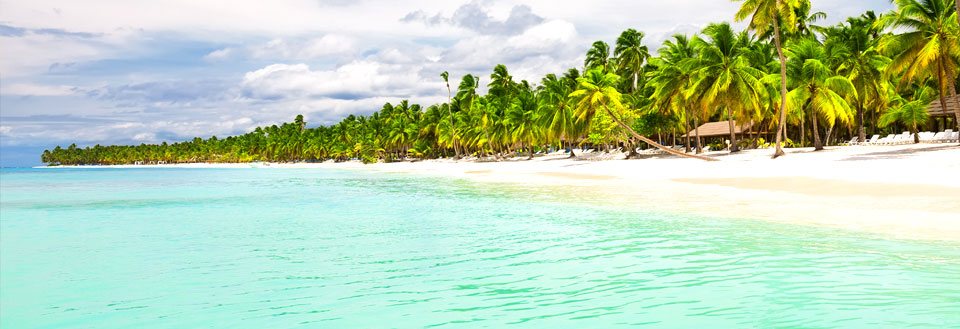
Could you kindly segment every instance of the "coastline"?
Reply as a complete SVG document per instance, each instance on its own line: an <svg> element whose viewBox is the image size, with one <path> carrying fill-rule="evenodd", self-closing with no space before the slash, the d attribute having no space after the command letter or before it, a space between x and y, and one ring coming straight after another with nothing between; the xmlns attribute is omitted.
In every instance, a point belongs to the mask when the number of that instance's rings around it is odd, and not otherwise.
<svg viewBox="0 0 960 329"><path fill-rule="evenodd" d="M530 160L520 157L497 162L455 161L448 159L389 163L363 164L357 161L334 163L209 164L205 163L149 165L89 166L89 168L230 168L299 169L322 168L401 173L531 187L569 188L572 199L609 206L726 218L763 220L865 232L906 239L960 241L960 147L954 144L920 144L882 147L835 147L812 153L812 148L788 149L788 156L775 160L769 160L770 150L750 150L730 155L723 151L709 154L723 161L710 162L666 156L635 160L592 160L589 155L579 159L567 159L565 155L545 155Z"/></svg>

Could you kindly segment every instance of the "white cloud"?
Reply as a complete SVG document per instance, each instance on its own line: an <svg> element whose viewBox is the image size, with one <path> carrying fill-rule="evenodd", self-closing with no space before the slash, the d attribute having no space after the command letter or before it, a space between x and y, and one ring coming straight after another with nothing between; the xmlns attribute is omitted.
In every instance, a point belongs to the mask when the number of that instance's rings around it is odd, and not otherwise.
<svg viewBox="0 0 960 329"><path fill-rule="evenodd" d="M203 57L206 61L218 61L238 56L264 60L308 60L336 56L349 56L356 52L356 43L354 39L346 36L334 34L327 34L319 37L303 40L295 40L289 41L282 38L275 38L269 41L240 48L231 47L214 50Z"/></svg>
<svg viewBox="0 0 960 329"><path fill-rule="evenodd" d="M0 72L5 78L26 76L43 73L55 65L96 59L105 57L113 52L110 46L88 40L68 38L52 35L40 35L31 34L23 36L0 36L0 46L4 49L0 57Z"/></svg>
<svg viewBox="0 0 960 329"><path fill-rule="evenodd" d="M313 70L306 64L273 64L258 70L245 73L242 83L242 89L245 96L262 99L274 99L304 97L321 97L345 99L351 99L378 96L408 96L416 94L416 85L419 80L419 71L416 67L386 64L368 61L355 61L332 70Z"/></svg>
<svg viewBox="0 0 960 329"><path fill-rule="evenodd" d="M153 142L157 140L156 135L157 134L151 133L141 133L134 135L132 139L135 141L142 142Z"/></svg>
<svg viewBox="0 0 960 329"><path fill-rule="evenodd" d="M297 41L289 42L283 39L277 38L265 43L252 46L247 49L249 56L261 59L312 59L324 56L335 55L347 55L354 50L354 42L351 38L339 35L332 34L328 34L321 37L303 41Z"/></svg>
<svg viewBox="0 0 960 329"><path fill-rule="evenodd" d="M46 85L30 83L13 83L11 84L4 84L0 85L0 94L4 95L19 96L68 96L78 93L78 88L72 86L60 85Z"/></svg>
<svg viewBox="0 0 960 329"><path fill-rule="evenodd" d="M445 24L465 28L483 34L513 34L520 33L530 27L542 22L544 18L535 14L529 6L521 4L512 7L507 17L501 20L493 16L489 7L490 1L473 0L457 8L451 16L447 17L441 14L429 15L424 10L419 10L408 13L400 21L405 22L421 22L433 26Z"/></svg>
<svg viewBox="0 0 960 329"><path fill-rule="evenodd" d="M230 57L234 53L234 49L230 48L222 48L224 49L219 49L211 52L204 56L204 60L213 61L222 60Z"/></svg>

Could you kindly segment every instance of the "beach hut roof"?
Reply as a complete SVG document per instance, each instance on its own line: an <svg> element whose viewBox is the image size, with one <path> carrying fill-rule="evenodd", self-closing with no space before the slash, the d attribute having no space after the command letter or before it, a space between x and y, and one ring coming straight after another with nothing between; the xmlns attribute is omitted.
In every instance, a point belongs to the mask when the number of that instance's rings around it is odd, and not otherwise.
<svg viewBox="0 0 960 329"><path fill-rule="evenodd" d="M702 137L729 136L730 132L728 121L720 121L718 122L711 122L703 124L699 128L699 135ZM752 123L748 122L740 125L735 120L734 122L736 135L741 135L751 127ZM693 130L687 133L692 137L696 136L696 132ZM688 135L684 135L681 137L685 137Z"/></svg>
<svg viewBox="0 0 960 329"><path fill-rule="evenodd" d="M946 116L953 117L957 111L958 103L957 103L960 99L960 94L953 97L947 96L946 98L947 108L946 112L941 105L939 98L938 98L931 102L927 109L930 116Z"/></svg>

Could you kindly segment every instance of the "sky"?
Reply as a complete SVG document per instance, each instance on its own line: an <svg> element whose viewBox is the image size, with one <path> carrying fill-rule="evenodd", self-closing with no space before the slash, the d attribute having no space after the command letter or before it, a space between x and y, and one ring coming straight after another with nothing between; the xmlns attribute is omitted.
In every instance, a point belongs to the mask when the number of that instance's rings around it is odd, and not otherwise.
<svg viewBox="0 0 960 329"><path fill-rule="evenodd" d="M386 103L405 99L424 105L444 102L448 95L439 73L449 70L453 86L465 74L479 75L484 86L495 64L506 64L514 78L535 82L548 73L560 73L571 67L582 67L585 52L592 42L600 39L612 44L621 31L631 27L646 33L645 42L653 51L668 37L677 33L695 33L711 22L731 21L738 4L727 0L613 0L577 1L534 0L404 1L382 0L164 0L0 0L0 166L38 166L41 150L75 143L79 146L170 142L202 137L244 134L259 126L291 121L298 114L303 114L309 126L335 123L348 114L370 114ZM868 10L883 12L892 8L887 0L812 0L814 10L829 14L824 24L833 24Z"/></svg>

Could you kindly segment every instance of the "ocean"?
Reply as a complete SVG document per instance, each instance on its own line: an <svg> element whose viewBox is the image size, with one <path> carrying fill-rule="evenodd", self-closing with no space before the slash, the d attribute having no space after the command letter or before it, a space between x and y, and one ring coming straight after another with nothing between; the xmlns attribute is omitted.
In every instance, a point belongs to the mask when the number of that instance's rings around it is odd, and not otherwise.
<svg viewBox="0 0 960 329"><path fill-rule="evenodd" d="M471 328L475 327L564 328L960 328L960 243L899 240L871 234L743 219L721 219L611 206L589 193L550 188L420 177L407 174L319 169L4 169L0 170L0 328Z"/></svg>

